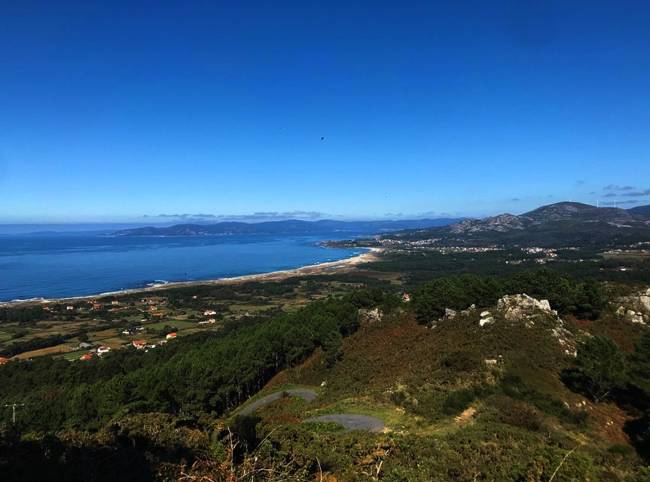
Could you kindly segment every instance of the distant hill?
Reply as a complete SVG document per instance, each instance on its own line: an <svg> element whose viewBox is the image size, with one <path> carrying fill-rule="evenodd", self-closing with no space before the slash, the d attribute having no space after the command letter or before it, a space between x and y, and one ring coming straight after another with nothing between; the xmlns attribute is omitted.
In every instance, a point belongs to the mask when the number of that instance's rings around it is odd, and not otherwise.
<svg viewBox="0 0 650 482"><path fill-rule="evenodd" d="M116 231L114 235L127 236L195 236L218 235L255 234L325 234L335 232L369 234L377 234L408 229L423 229L444 226L457 222L459 218L440 218L438 219L395 220L365 221L348 221L326 220L313 221L293 220L274 221L255 223L233 222L225 222L213 224L181 224L168 227L147 227L128 229Z"/></svg>
<svg viewBox="0 0 650 482"><path fill-rule="evenodd" d="M385 236L391 238L411 240L438 238L444 243L453 244L484 244L515 243L536 244L542 246L624 243L639 241L650 241L650 216L647 212L648 206L629 210L617 208L601 208L587 204L571 202L561 202L544 206L520 215L504 214L483 219L467 219L448 226L426 229L410 230Z"/></svg>
<svg viewBox="0 0 650 482"><path fill-rule="evenodd" d="M633 215L646 217L646 218L650 219L650 205L646 205L642 206L638 206L627 210L628 212L633 214Z"/></svg>

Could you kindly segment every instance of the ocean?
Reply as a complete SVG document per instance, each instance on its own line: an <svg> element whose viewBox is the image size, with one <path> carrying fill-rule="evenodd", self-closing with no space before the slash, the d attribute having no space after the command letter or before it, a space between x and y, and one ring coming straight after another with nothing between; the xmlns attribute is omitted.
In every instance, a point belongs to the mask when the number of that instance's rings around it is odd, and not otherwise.
<svg viewBox="0 0 650 482"><path fill-rule="evenodd" d="M103 233L53 233L0 235L0 301L39 298L55 298L91 295L176 281L191 281L263 273L342 259L362 253L363 249L336 249L319 246L319 242L330 239L341 239L341 233L321 236L261 235L140 237L112 236ZM345 238L350 238L352 233L346 233Z"/></svg>

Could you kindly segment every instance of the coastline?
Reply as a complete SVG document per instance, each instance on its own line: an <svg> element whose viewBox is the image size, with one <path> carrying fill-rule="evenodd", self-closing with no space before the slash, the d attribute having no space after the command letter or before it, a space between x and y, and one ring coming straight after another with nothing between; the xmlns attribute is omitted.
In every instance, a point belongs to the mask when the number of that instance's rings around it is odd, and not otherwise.
<svg viewBox="0 0 650 482"><path fill-rule="evenodd" d="M117 296L141 293L147 293L176 288L198 286L221 285L232 285L254 281L278 281L297 276L305 276L336 272L346 272L352 269L357 265L375 261L385 249L373 247L367 251L351 257L339 260L320 263L284 270L280 270L262 273L202 280L169 282L164 284L134 288L88 295L54 298L40 298L4 301L0 301L0 308L10 306L44 304L59 302L69 302L92 299L99 299L111 296Z"/></svg>

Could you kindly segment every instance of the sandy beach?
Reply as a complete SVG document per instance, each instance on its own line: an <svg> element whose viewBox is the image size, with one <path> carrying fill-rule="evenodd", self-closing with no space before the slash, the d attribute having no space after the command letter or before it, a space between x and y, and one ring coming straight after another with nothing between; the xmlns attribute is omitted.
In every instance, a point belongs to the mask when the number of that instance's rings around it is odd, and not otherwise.
<svg viewBox="0 0 650 482"><path fill-rule="evenodd" d="M75 297L51 298L43 298L24 300L14 300L0 303L0 307L39 304L58 302L72 302L76 300L99 299L105 297L139 293L146 293L182 287L237 284L254 281L278 281L293 277L346 272L353 270L357 265L376 261L382 252L383 248L369 248L368 251L352 257L340 260L310 265L292 269L232 277L189 281L171 282L153 286L142 287Z"/></svg>

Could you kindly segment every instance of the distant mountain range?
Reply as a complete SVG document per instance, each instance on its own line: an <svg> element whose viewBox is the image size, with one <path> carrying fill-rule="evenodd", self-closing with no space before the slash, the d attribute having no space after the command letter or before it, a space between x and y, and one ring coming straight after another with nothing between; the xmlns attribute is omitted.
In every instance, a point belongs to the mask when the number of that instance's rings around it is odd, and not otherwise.
<svg viewBox="0 0 650 482"><path fill-rule="evenodd" d="M468 219L443 227L409 230L384 236L388 238L410 240L417 240L437 238L443 243L450 244L532 243L542 246L599 244L608 243L628 243L640 241L650 241L650 206L641 206L627 210L618 208L601 208L586 204L571 202L562 202L544 206L520 215L504 214L483 219Z"/></svg>
<svg viewBox="0 0 650 482"><path fill-rule="evenodd" d="M650 205L626 209L608 207L602 208L577 202L562 202L544 206L520 215L504 214L483 219L466 219L450 218L403 220L356 221L323 220L315 221L293 220L271 221L256 223L234 222L224 222L212 224L180 224L167 227L142 227L115 231L116 236L189 236L266 234L277 235L307 235L339 233L354 235L372 235L381 234L383 238L415 241L436 238L443 244L466 245L503 244L530 244L545 246L623 244L650 240Z"/></svg>
<svg viewBox="0 0 650 482"><path fill-rule="evenodd" d="M390 220L370 221L349 221L327 220L312 221L294 220L272 221L256 223L232 222L224 222L213 224L181 224L168 227L145 227L120 230L112 233L121 236L196 236L219 235L272 234L291 234L296 235L325 234L337 232L345 233L376 234L409 229L423 229L448 225L459 221L459 218L441 218L437 219Z"/></svg>

